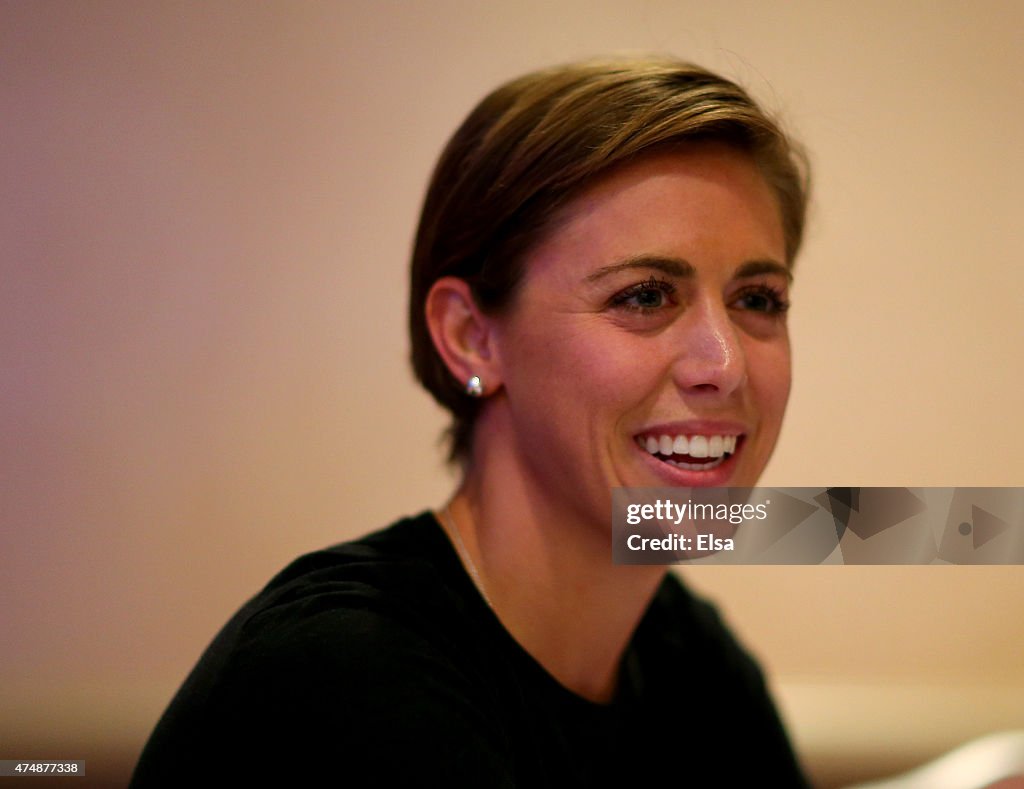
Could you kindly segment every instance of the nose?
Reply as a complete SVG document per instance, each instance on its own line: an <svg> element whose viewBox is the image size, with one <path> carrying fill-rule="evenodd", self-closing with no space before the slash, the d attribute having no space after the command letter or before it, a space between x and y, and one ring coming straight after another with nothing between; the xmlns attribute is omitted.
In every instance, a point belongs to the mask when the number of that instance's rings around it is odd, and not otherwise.
<svg viewBox="0 0 1024 789"><path fill-rule="evenodd" d="M677 354L673 364L673 377L678 387L688 394L699 395L714 399L725 399L741 389L746 379L747 371L745 354L740 339L738 327L732 321L725 305L708 298L692 305L680 319L677 334L674 339Z"/></svg>

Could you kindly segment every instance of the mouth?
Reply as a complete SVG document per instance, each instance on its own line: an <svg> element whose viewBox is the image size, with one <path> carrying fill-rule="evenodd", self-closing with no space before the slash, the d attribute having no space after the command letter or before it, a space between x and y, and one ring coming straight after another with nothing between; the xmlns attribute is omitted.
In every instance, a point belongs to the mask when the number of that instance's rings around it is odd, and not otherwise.
<svg viewBox="0 0 1024 789"><path fill-rule="evenodd" d="M742 443L744 435L718 434L684 434L650 433L637 435L635 439L638 446L658 461L685 471L698 472L710 471L719 467L731 458Z"/></svg>

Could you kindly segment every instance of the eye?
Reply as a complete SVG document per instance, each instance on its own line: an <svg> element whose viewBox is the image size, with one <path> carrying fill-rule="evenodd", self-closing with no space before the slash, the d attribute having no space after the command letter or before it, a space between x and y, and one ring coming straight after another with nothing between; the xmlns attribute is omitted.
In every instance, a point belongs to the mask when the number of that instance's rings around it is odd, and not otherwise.
<svg viewBox="0 0 1024 789"><path fill-rule="evenodd" d="M733 302L733 306L739 309L774 316L781 316L788 310L790 305L783 292L765 284L744 289Z"/></svg>
<svg viewBox="0 0 1024 789"><path fill-rule="evenodd" d="M672 304L671 298L676 289L674 285L664 280L658 280L652 276L649 280L635 284L615 294L610 301L611 306L646 313L655 311Z"/></svg>

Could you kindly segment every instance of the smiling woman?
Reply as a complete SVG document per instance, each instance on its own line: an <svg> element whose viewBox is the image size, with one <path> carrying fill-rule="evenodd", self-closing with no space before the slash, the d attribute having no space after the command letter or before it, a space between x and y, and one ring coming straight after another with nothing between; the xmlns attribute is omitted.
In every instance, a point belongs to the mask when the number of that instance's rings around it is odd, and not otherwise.
<svg viewBox="0 0 1024 789"><path fill-rule="evenodd" d="M681 150L650 154L618 168L565 207L551 231L525 258L525 275L510 309L493 318L478 316L489 346L472 349L468 365L503 391L480 418L476 431L517 437L515 445L500 439L495 451L515 454L510 469L529 469L556 523L573 519L572 509L586 502L589 522L606 525L610 487L754 485L775 444L789 391L790 370L785 311L788 272L777 201L747 154L706 141ZM438 345L454 369L460 362L440 335ZM647 442L657 439L657 453L647 452ZM724 457L726 439L735 449ZM437 283L434 293L454 285Z"/></svg>
<svg viewBox="0 0 1024 789"><path fill-rule="evenodd" d="M614 565L611 558L610 493L612 487L755 485L776 444L789 392L788 288L802 230L806 189L799 157L775 123L734 83L674 59L583 62L527 75L486 96L448 143L428 192L413 257L410 318L414 368L425 387L453 413L452 457L462 465L462 482L447 504L360 540L301 558L278 576L225 627L172 703L149 743L135 775L135 786L180 784L199 774L324 778L390 787L412 781L471 787L592 786L618 780L641 786L700 770L717 786L759 782L799 787L805 782L758 669L713 611L660 567Z"/></svg>

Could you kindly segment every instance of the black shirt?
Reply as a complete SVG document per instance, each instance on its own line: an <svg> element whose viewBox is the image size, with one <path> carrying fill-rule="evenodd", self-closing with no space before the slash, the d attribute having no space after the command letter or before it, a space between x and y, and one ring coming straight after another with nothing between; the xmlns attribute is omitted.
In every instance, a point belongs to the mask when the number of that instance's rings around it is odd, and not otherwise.
<svg viewBox="0 0 1024 789"><path fill-rule="evenodd" d="M510 636L479 595L434 516L428 512L356 541L313 553L296 560L232 618L210 646L169 706L144 750L131 784L136 787L197 785L219 781L233 784L270 779L296 785L315 780L317 785L359 786L536 787L647 786L669 780L676 786L774 785L788 787L806 786L757 665L737 644L710 605L692 596L672 574L661 585L625 653L617 697L609 705L589 702L561 686Z"/></svg>

